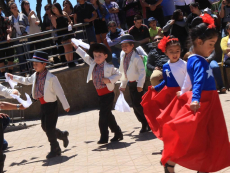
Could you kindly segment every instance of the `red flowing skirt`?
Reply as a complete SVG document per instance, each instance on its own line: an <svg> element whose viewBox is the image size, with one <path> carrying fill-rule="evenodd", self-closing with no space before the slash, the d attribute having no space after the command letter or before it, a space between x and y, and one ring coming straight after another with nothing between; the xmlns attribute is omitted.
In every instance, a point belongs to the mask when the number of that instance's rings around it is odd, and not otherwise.
<svg viewBox="0 0 230 173"><path fill-rule="evenodd" d="M215 172L220 170L226 167L230 166L230 145L225 121L221 105L217 91L203 91L201 95L200 103L201 107L199 108L198 112L194 114L190 109L190 105L192 98L192 92L190 91L182 95L179 99L175 98L165 110L157 119L159 123L162 127L162 133L164 145L164 149L161 160L164 165L169 159L174 162L189 169L205 172Z"/></svg>
<svg viewBox="0 0 230 173"><path fill-rule="evenodd" d="M151 86L149 86L148 90L142 98L142 100L141 104L143 108L144 114L149 125L152 131L156 137L162 140L162 134L161 127L157 121L156 119L163 111L166 108L176 95L176 91L180 91L180 87L169 87L165 86L159 93L157 91L153 90L151 90Z"/></svg>

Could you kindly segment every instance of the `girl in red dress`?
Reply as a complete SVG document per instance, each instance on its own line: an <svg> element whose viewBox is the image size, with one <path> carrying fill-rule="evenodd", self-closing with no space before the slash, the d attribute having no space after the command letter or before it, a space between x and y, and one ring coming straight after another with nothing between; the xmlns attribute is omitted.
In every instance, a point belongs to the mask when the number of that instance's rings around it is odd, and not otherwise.
<svg viewBox="0 0 230 173"><path fill-rule="evenodd" d="M164 144L164 149L161 161L165 168L165 173L173 173L175 164L177 163L186 168L199 171L199 173L214 172L218 171L226 167L230 166L230 147L227 129L222 109L211 68L205 58L209 56L215 48L215 44L218 38L218 34L215 27L213 18L210 15L206 14L202 16L195 18L192 23L193 27L190 34L191 39L193 46L193 54L188 58L187 67L187 71L192 84L192 91L187 91L178 98L175 98L164 111L162 114L157 117L158 122L162 127L162 136Z"/></svg>
<svg viewBox="0 0 230 173"><path fill-rule="evenodd" d="M147 93L142 97L142 102L141 102L144 112L145 116L152 131L155 135L157 138L162 139L161 128L159 124L156 119L163 111L173 99L176 95L176 92L180 91L184 81L187 71L186 66L186 62L181 59L180 60L181 48L180 43L178 39L179 38L174 38L169 36L163 38L158 45L158 48L162 50L169 58L169 61L165 64L163 66L163 81L158 85L154 86L150 86Z"/></svg>

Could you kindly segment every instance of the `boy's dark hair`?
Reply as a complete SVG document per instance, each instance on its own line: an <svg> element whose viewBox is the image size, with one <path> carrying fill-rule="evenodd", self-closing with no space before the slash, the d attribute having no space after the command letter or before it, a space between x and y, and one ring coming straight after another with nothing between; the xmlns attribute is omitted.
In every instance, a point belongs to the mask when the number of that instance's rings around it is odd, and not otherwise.
<svg viewBox="0 0 230 173"><path fill-rule="evenodd" d="M108 54L107 50L99 45L96 45L93 51L94 52L106 54L108 55Z"/></svg>
<svg viewBox="0 0 230 173"><path fill-rule="evenodd" d="M134 21L141 20L143 19L141 15L135 15L134 20Z"/></svg>
<svg viewBox="0 0 230 173"><path fill-rule="evenodd" d="M208 28L208 24L204 23L203 22L198 16L197 18L195 18L192 22L192 26L194 26L191 30L190 33L190 41L193 45L195 41L198 38L202 40L204 43L207 40L211 39L215 37L218 37L218 33L215 28ZM195 23L197 24L195 27L194 24ZM201 23L198 22L200 21Z"/></svg>
<svg viewBox="0 0 230 173"><path fill-rule="evenodd" d="M196 8L198 7L199 10L200 8L199 3L198 2L194 2L189 5Z"/></svg>
<svg viewBox="0 0 230 173"><path fill-rule="evenodd" d="M180 9L178 9L174 11L172 17L173 20L178 21L180 16L182 12Z"/></svg>
<svg viewBox="0 0 230 173"><path fill-rule="evenodd" d="M111 24L115 24L116 26L116 22L114 21L109 21L108 24L109 27Z"/></svg>
<svg viewBox="0 0 230 173"><path fill-rule="evenodd" d="M172 40L166 43L166 50L168 46L172 46L172 45L176 46L180 46L181 48L181 45L179 41L180 40ZM170 34L169 39L177 38L175 36L171 35Z"/></svg>

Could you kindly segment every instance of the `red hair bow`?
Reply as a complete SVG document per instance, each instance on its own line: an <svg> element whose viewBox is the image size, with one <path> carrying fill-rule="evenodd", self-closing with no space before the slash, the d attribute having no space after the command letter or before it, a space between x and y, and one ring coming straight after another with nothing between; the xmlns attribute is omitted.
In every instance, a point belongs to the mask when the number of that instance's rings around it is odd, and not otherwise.
<svg viewBox="0 0 230 173"><path fill-rule="evenodd" d="M179 41L178 38L170 38L170 36L166 37L165 35L162 40L161 38L161 40L158 45L158 49L159 49L164 53L166 50L166 44L169 42L174 40L175 41Z"/></svg>
<svg viewBox="0 0 230 173"><path fill-rule="evenodd" d="M215 24L215 22L213 18L208 14L205 14L200 16L202 19L204 23L208 24L208 29L211 29L216 27Z"/></svg>

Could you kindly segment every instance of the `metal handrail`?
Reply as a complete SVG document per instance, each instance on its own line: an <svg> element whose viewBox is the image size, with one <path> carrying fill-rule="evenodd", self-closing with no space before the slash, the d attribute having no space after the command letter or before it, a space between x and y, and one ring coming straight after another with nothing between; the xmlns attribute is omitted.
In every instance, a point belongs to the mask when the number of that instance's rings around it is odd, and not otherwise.
<svg viewBox="0 0 230 173"><path fill-rule="evenodd" d="M64 28L57 29L45 31L33 34L29 34L29 35L22 36L15 38L11 38L10 41L4 41L0 42L0 44L8 43L10 42L14 42L20 40L29 38L38 36L45 35L60 31L68 29L69 28L64 27ZM79 23L81 24L76 24L71 27L74 28L85 26L89 24L90 23Z"/></svg>
<svg viewBox="0 0 230 173"><path fill-rule="evenodd" d="M85 33L85 30L77 30L77 31L61 35L57 36L52 36L47 38L41 39L34 41L25 41L20 44L15 45L4 48L1 48L0 51L4 50L11 49L21 46L26 46L26 45L35 43L42 42L59 38L65 36L72 35L80 33ZM68 29L68 28L65 27L65 28L58 29L41 32L34 34L32 34L11 39L10 42L14 42L20 40L29 38L33 37L46 35L60 31ZM70 43L63 43L65 44L60 44L52 46L46 47L40 48L42 49L38 49L31 51L26 51L23 53L15 55L17 54L10 56L0 58L3 59L1 60L11 58L17 56L27 55L33 53L38 50L42 51L50 49L59 47L65 45L72 44ZM12 65L8 65L3 67L0 67L0 69L3 69L11 67L19 66L24 64L28 64L28 66L29 66L30 62L24 62L22 63L17 63ZM70 52L65 52L60 54L50 55L49 58L51 57L55 57L60 56L71 53L73 53L76 51L72 51ZM48 68L53 67L58 65L62 65L70 62L74 62L82 60L83 59L77 59L79 60L75 60L67 62L60 63L52 66L48 66ZM85 24L76 24L71 28L84 27L89 24L87 23L83 23ZM30 66L28 69L28 71L24 71L19 73L20 74L26 73L30 71ZM2 41L1 43L0 41L0 45L5 43L9 43L9 41Z"/></svg>

